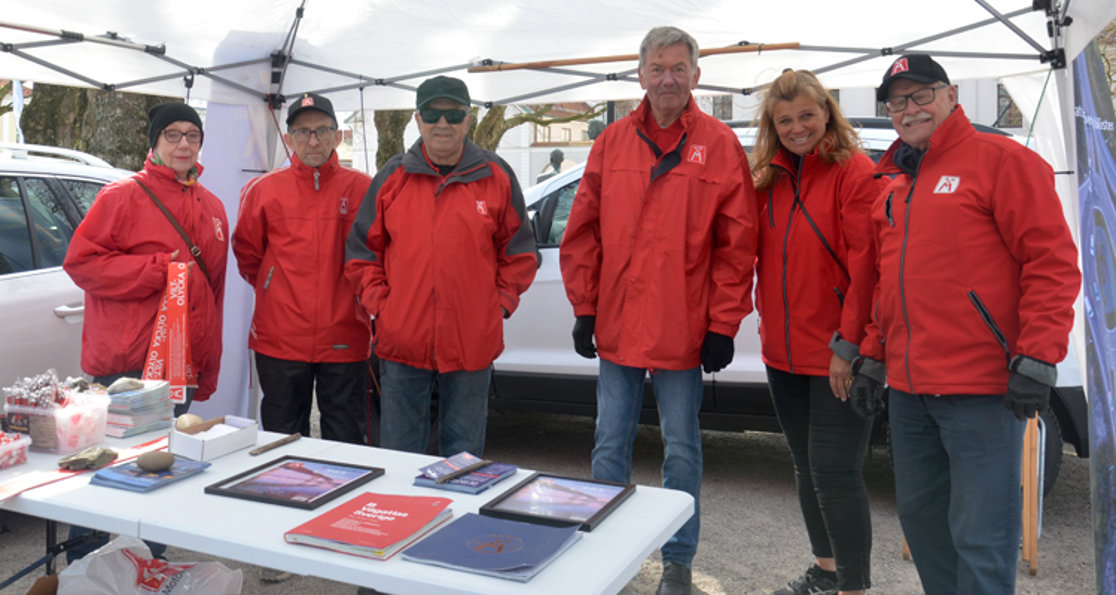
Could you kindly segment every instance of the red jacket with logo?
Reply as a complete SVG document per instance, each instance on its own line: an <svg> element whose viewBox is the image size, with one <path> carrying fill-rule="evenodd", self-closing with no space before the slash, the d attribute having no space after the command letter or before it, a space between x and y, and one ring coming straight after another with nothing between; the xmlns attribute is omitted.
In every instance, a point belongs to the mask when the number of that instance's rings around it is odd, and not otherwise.
<svg viewBox="0 0 1116 595"><path fill-rule="evenodd" d="M369 358L371 331L368 316L362 311L344 275L345 243L350 228L372 179L366 174L340 165L335 151L320 168L309 167L292 154L290 165L255 178L242 190L237 223L233 238L233 250L240 274L255 289L255 305L248 346L255 351L271 357L293 361L345 363Z"/></svg>
<svg viewBox="0 0 1116 595"><path fill-rule="evenodd" d="M404 153L389 160L373 180L348 238L345 272L365 309L375 317L376 353L380 358L439 372L485 370L503 350L502 308L510 315L533 280L538 266L534 236L518 183L510 167L501 158L466 139L460 162L445 177L426 157L421 139Z"/></svg>
<svg viewBox="0 0 1116 595"><path fill-rule="evenodd" d="M190 268L188 324L191 354L199 385L193 399L206 401L216 388L222 349L222 310L228 246L228 223L222 202L199 183L182 184L169 167L153 163L150 153L141 172L103 187L71 240L63 266L78 287L86 291L82 347L82 369L93 377L142 370L157 314L166 285L169 257L177 250L176 262L192 261L186 242L135 180L140 180L160 199L199 248L211 276L207 281L199 266Z"/></svg>
<svg viewBox="0 0 1116 595"><path fill-rule="evenodd" d="M653 144L644 128L650 106L646 98L635 112L609 126L593 145L570 215L560 250L561 270L568 297L576 315L596 315L596 344L601 357L624 366L686 370L700 365L700 350L707 331L734 337L742 319L750 310L756 242L755 198L746 156L735 134L725 124L701 112L691 98L681 117L683 132L676 144L663 152Z"/></svg>
<svg viewBox="0 0 1116 595"><path fill-rule="evenodd" d="M768 190L757 192L759 220L756 305L760 318L763 360L769 366L789 373L828 376L832 352L828 346L836 330L843 340L858 346L868 321L876 278L875 255L869 218L871 206L886 183L873 177L875 163L861 152L840 163L824 161L816 150L798 159L782 148L770 164L782 172Z"/></svg>
<svg viewBox="0 0 1116 595"><path fill-rule="evenodd" d="M1037 154L1008 137L975 131L960 106L932 134L914 177L900 171L892 160L901 140L891 146L876 171L896 176L873 207L872 218L877 244L879 270L877 316L861 346L861 353L886 361L888 385L906 392L921 394L1003 394L1007 388L1009 359L1019 354L1052 364L1065 358L1073 317L1073 304L1081 284L1076 248L1055 190L1052 168Z"/></svg>

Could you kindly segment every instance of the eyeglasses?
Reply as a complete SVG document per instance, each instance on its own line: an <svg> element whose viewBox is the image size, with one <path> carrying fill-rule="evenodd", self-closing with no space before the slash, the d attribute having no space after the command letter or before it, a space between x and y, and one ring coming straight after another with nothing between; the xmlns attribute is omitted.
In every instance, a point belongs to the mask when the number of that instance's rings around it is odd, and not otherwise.
<svg viewBox="0 0 1116 595"><path fill-rule="evenodd" d="M428 124L435 124L444 116L448 124L459 124L464 121L467 113L465 109L450 109L422 108L418 112L422 121Z"/></svg>
<svg viewBox="0 0 1116 595"><path fill-rule="evenodd" d="M888 98L884 103L888 112L893 113L901 112L907 109L908 105L908 99L913 101L918 106L928 105L934 101L936 90L947 88L950 85L939 85L937 86L925 88L909 94L893 96Z"/></svg>
<svg viewBox="0 0 1116 595"><path fill-rule="evenodd" d="M177 144L185 137L188 143L192 145L199 144L204 136L201 131L195 131L183 132L178 130L164 129L161 133L168 143Z"/></svg>
<svg viewBox="0 0 1116 595"><path fill-rule="evenodd" d="M320 142L325 140L330 134L337 131L337 127L323 126L313 130L305 128L291 129L289 133L293 139L299 142L307 142L312 134L315 135Z"/></svg>

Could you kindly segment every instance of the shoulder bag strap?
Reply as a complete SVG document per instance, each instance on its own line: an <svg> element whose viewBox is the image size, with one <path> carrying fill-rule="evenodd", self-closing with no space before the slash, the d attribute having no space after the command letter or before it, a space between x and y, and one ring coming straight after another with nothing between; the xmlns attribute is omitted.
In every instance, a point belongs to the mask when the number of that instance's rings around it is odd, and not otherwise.
<svg viewBox="0 0 1116 595"><path fill-rule="evenodd" d="M168 220L187 244L189 251L208 280L210 278L206 264L202 257L201 250L192 240L188 234L178 221L173 215L148 187L137 179L133 178L133 181L142 188Z"/></svg>

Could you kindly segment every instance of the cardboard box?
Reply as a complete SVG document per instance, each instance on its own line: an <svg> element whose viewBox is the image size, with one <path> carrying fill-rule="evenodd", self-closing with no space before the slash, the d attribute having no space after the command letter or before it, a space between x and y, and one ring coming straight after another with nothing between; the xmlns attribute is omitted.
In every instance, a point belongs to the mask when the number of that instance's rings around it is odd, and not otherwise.
<svg viewBox="0 0 1116 595"><path fill-rule="evenodd" d="M257 437L257 425L255 420L229 415L206 421L182 431L172 428L169 437L169 451L173 454L200 461L209 461L238 450L255 445ZM197 436L219 424L225 424L238 429L230 433L214 437Z"/></svg>

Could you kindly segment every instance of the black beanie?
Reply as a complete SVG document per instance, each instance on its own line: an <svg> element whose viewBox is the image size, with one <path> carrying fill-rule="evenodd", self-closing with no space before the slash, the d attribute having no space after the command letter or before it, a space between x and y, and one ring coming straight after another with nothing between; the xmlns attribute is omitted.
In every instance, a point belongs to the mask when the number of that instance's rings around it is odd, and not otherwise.
<svg viewBox="0 0 1116 595"><path fill-rule="evenodd" d="M161 132L170 124L177 121L185 121L195 124L201 131L202 123L196 110L185 103L179 102L166 102L154 106L147 112L150 122L149 135L150 147L153 149Z"/></svg>

